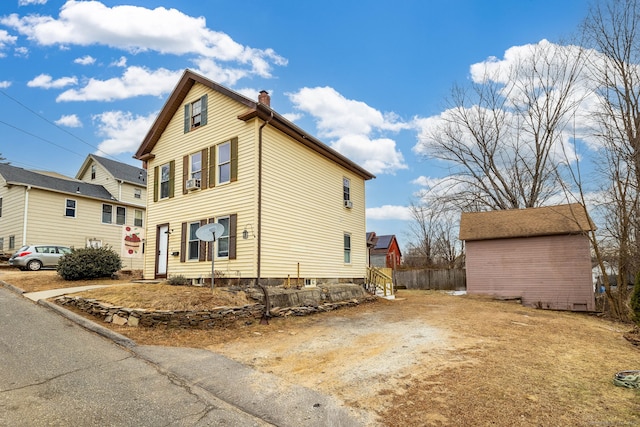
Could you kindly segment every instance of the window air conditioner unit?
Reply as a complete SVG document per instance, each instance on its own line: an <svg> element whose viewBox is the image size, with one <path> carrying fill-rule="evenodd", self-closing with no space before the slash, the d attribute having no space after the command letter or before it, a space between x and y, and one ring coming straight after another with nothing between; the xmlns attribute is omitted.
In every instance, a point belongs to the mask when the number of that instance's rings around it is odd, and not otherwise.
<svg viewBox="0 0 640 427"><path fill-rule="evenodd" d="M200 189L201 187L201 181L198 179L190 179L186 181L186 188L187 190L191 190Z"/></svg>
<svg viewBox="0 0 640 427"><path fill-rule="evenodd" d="M345 200L344 203L344 207L350 209L353 207L353 204L351 200Z"/></svg>

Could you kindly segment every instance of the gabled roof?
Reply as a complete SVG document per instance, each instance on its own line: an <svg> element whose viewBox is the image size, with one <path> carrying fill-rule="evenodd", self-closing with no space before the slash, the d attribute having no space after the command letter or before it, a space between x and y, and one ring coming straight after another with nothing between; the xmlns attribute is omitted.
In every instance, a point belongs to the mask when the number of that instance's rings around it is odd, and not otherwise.
<svg viewBox="0 0 640 427"><path fill-rule="evenodd" d="M74 195L109 200L114 200L112 196L103 186L88 183L76 180L60 178L41 173L34 172L6 164L0 164L0 175L6 180L8 185L30 186L36 188Z"/></svg>
<svg viewBox="0 0 640 427"><path fill-rule="evenodd" d="M377 242L374 248L375 249L388 249L392 241L395 236L393 235L379 235L378 238Z"/></svg>
<svg viewBox="0 0 640 427"><path fill-rule="evenodd" d="M104 167L115 179L143 187L146 187L147 181L147 173L145 169L129 165L121 162L90 154L87 157L76 175L76 179L80 179L86 172L92 162L92 161L97 163Z"/></svg>
<svg viewBox="0 0 640 427"><path fill-rule="evenodd" d="M578 234L596 229L582 205L577 203L554 206L523 209L500 210L485 212L464 212L461 216L459 239L464 240L479 240L542 236L549 235Z"/></svg>
<svg viewBox="0 0 640 427"><path fill-rule="evenodd" d="M366 180L375 178L375 176L347 158L304 131L266 105L252 100L187 69L172 92L133 158L145 161L153 157L151 153L155 145L166 128L171 119L182 106L184 99L195 83L199 83L236 101L246 106L249 110L238 117L239 120L248 121L254 118L259 118L304 145L355 173Z"/></svg>

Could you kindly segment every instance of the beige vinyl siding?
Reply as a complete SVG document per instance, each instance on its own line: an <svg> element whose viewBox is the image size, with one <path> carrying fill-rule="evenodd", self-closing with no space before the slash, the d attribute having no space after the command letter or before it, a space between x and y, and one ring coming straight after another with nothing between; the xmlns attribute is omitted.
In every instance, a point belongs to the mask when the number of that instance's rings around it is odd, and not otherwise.
<svg viewBox="0 0 640 427"><path fill-rule="evenodd" d="M270 127L264 129L264 148L262 246L261 277L296 277L299 263L301 278L355 278L364 277L366 264L365 195L364 180L289 138ZM345 209L343 203L343 177L350 178L352 209ZM351 264L344 264L344 233L351 234Z"/></svg>
<svg viewBox="0 0 640 427"><path fill-rule="evenodd" d="M12 186L10 189L5 186L6 182L0 176L0 196L2 199L2 217L0 217L0 237L4 238L3 251L8 253L24 245L23 238L23 227L24 209L25 187L19 186ZM9 250L9 236L15 236L15 248Z"/></svg>
<svg viewBox="0 0 640 427"><path fill-rule="evenodd" d="M590 311L595 309L591 272L590 249L588 237L581 235L559 235L555 236L469 241L466 242L466 256L467 290L470 294L485 294L503 297L520 297L524 305L563 310Z"/></svg>
<svg viewBox="0 0 640 427"><path fill-rule="evenodd" d="M82 181L98 185L101 185L122 203L134 204L144 208L145 206L146 194L146 188L125 182L121 182L115 179L103 166L98 163L91 161L85 172L80 178ZM91 169L92 165L96 165L96 177L93 181L91 178ZM135 188L140 188L142 193L140 198L135 198L134 191Z"/></svg>
<svg viewBox="0 0 640 427"><path fill-rule="evenodd" d="M102 205L109 202L42 190L32 189L29 193L27 240L27 244L48 243L66 245L78 248L85 247L88 239L96 239L101 241L103 246L111 246L117 254L121 254L122 226L113 224L101 224ZM140 258L122 258L124 269L143 269L143 257ZM66 198L76 200L76 218L65 217L65 204ZM126 225L133 225L134 207L126 207Z"/></svg>
<svg viewBox="0 0 640 427"><path fill-rule="evenodd" d="M255 123L248 124L237 119L238 115L246 111L246 107L217 92L207 90L203 85L195 84L182 104L191 103L208 93L208 123L188 133L184 134L184 108L179 108L160 138L153 151L155 157L148 162L148 190L147 197L148 207L146 225L149 249L146 254L145 278L154 277L157 250L155 238L157 225L169 223L169 235L167 275L183 275L192 278L211 276L211 261L188 261L181 264L179 256L172 256L171 253L180 251L180 235L182 222L191 222L210 218L237 214L237 260L215 259L215 269L224 273L228 277L255 277L256 239L252 236L246 240L241 237L245 226L256 231L257 223L255 201L257 197L256 178L256 157L254 136L257 128ZM234 137L238 137L238 181L182 194L183 156L223 143ZM153 168L175 160L175 190L173 198L153 201L154 176Z"/></svg>

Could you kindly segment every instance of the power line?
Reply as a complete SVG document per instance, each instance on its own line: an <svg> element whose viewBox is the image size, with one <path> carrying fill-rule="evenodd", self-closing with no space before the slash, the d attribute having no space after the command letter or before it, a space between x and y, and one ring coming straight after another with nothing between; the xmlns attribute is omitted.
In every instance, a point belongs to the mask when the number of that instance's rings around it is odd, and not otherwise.
<svg viewBox="0 0 640 427"><path fill-rule="evenodd" d="M59 129L73 138L107 156L117 161L119 161L116 157L104 152L103 150L87 142L81 138L43 116L20 101L6 93L6 92L0 89L0 93L25 109L38 117L42 120ZM84 158L84 155L74 152L66 148L31 133L15 126L2 121L0 123L4 124L17 130L41 140L63 149Z"/></svg>

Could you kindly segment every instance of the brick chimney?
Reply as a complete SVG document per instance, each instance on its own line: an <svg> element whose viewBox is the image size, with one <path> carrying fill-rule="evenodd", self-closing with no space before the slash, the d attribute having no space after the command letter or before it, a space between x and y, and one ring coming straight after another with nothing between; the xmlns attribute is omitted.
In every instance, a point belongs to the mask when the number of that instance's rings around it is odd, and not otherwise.
<svg viewBox="0 0 640 427"><path fill-rule="evenodd" d="M270 107L270 97L267 91L263 90L261 91L260 92L258 98L258 102L267 106L268 107Z"/></svg>

